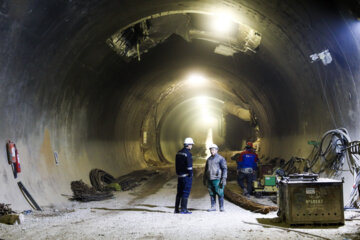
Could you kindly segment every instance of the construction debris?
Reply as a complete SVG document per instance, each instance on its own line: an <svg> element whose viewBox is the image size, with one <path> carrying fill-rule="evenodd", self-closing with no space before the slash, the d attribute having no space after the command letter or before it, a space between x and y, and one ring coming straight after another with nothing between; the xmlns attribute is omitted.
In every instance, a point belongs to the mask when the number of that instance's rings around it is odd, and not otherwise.
<svg viewBox="0 0 360 240"><path fill-rule="evenodd" d="M150 177L154 175L158 174L158 172L153 170L139 170L120 177L115 179L113 176L102 170L98 169L94 169L90 171L90 181L95 190L102 192L103 191L107 191L112 190L121 191L119 190L125 191L130 190L140 185L141 182L146 180ZM119 186L115 185L118 184Z"/></svg>
<svg viewBox="0 0 360 240"><path fill-rule="evenodd" d="M10 204L4 204L0 203L0 223L12 225L18 223L16 224L20 224L24 221L24 217L21 213L20 215L14 214L15 212L10 207L9 208Z"/></svg>
<svg viewBox="0 0 360 240"><path fill-rule="evenodd" d="M159 173L158 171L152 170L143 170L135 171L126 175L116 178L102 170L98 169L91 170L89 175L91 183L93 187L91 187L86 184L81 180L71 182L71 188L73 192L73 196L69 200L75 200L83 202L94 201L98 201L106 199L113 197L112 191L125 191L130 190L140 185L141 182L148 179L150 177Z"/></svg>
<svg viewBox="0 0 360 240"><path fill-rule="evenodd" d="M18 214L10 214L8 215L0 216L0 223L11 225L17 224L21 224L24 220L24 216L22 214L16 215Z"/></svg>
<svg viewBox="0 0 360 240"><path fill-rule="evenodd" d="M110 184L114 182L115 178L111 175L102 170L98 169L93 169L92 171L91 169L89 176L91 184L97 191L105 191L106 189L106 185Z"/></svg>
<svg viewBox="0 0 360 240"><path fill-rule="evenodd" d="M14 213L15 213L9 206L11 205L9 204L4 204L0 203L0 216L7 215Z"/></svg>
<svg viewBox="0 0 360 240"><path fill-rule="evenodd" d="M115 191L121 191L121 186L117 183L111 183L112 184L108 184L106 187L106 189L112 190Z"/></svg>
<svg viewBox="0 0 360 240"><path fill-rule="evenodd" d="M74 194L71 200L82 201L80 202L98 201L111 198L113 195L112 193L107 191L101 192L97 191L92 187L90 187L81 180L77 181L72 181L71 184L71 188Z"/></svg>
<svg viewBox="0 0 360 240"><path fill-rule="evenodd" d="M244 196L243 195L241 188L235 183L228 183L226 187L224 191L224 192L226 199L243 208L249 210L253 212L259 213L266 214L272 211L277 211L278 209L277 207L273 206L268 206L257 203Z"/></svg>

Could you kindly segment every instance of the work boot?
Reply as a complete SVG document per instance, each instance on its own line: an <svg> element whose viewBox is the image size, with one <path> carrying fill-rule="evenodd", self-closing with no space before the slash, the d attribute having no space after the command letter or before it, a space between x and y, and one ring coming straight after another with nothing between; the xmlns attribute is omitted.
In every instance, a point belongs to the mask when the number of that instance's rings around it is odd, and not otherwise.
<svg viewBox="0 0 360 240"><path fill-rule="evenodd" d="M179 208L180 203L181 199L181 197L177 196L176 195L175 209L174 213L180 213Z"/></svg>
<svg viewBox="0 0 360 240"><path fill-rule="evenodd" d="M219 204L220 212L224 212L225 211L224 208L224 197L219 197Z"/></svg>
<svg viewBox="0 0 360 240"><path fill-rule="evenodd" d="M248 192L247 189L243 189L243 196L247 197L251 197L250 196Z"/></svg>
<svg viewBox="0 0 360 240"><path fill-rule="evenodd" d="M215 211L216 211L216 196L210 196L211 204L211 208L207 210L208 212Z"/></svg>
<svg viewBox="0 0 360 240"><path fill-rule="evenodd" d="M187 207L188 199L189 198L182 198L181 201L181 209L180 214L190 214L193 212L188 211Z"/></svg>

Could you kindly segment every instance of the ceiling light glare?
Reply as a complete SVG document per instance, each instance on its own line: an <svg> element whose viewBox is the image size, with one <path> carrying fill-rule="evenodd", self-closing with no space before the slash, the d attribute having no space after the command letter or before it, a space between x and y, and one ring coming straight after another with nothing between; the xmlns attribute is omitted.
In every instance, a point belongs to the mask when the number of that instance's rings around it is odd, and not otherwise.
<svg viewBox="0 0 360 240"><path fill-rule="evenodd" d="M213 24L213 29L217 32L222 33L226 33L230 31L232 25L232 21L230 17L228 15L224 14L219 14L214 16Z"/></svg>
<svg viewBox="0 0 360 240"><path fill-rule="evenodd" d="M214 125L217 121L217 120L211 113L208 109L204 107L204 108L201 109L202 113L202 123L209 125Z"/></svg>
<svg viewBox="0 0 360 240"><path fill-rule="evenodd" d="M190 75L188 79L188 83L194 85L200 85L206 82L206 78L204 76L197 74L194 74Z"/></svg>
<svg viewBox="0 0 360 240"><path fill-rule="evenodd" d="M206 109L205 107L201 109L203 118L207 118L209 116L209 112L207 108Z"/></svg>
<svg viewBox="0 0 360 240"><path fill-rule="evenodd" d="M204 96L199 96L201 97L197 97L196 100L197 104L203 106L203 105L207 105L208 101L208 98Z"/></svg>
<svg viewBox="0 0 360 240"><path fill-rule="evenodd" d="M203 115L202 121L204 124L211 125L215 125L215 124L217 121L218 120L214 117L210 115L206 114L207 115Z"/></svg>

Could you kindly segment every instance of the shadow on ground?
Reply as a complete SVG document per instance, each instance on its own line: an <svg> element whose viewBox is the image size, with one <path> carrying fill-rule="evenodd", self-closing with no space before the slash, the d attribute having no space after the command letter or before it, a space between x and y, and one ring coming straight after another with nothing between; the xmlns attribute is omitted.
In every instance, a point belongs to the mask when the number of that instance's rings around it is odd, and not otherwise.
<svg viewBox="0 0 360 240"><path fill-rule="evenodd" d="M167 208L172 209L176 208L173 206L161 206L149 204L138 204L134 206L140 206L152 208L164 207ZM193 208L188 208L188 210L195 211L206 211L208 210Z"/></svg>
<svg viewBox="0 0 360 240"><path fill-rule="evenodd" d="M103 208L90 208L93 210L97 210L114 211L129 211L142 212L146 212L163 213L170 213L172 212L158 210L154 210L142 208L123 208L119 209Z"/></svg>
<svg viewBox="0 0 360 240"><path fill-rule="evenodd" d="M335 229L341 227L341 225L321 224L309 225L311 224L291 225L287 224L284 222L282 222L280 218L276 217L274 218L259 218L255 219L257 220L259 224L267 225L276 227L290 228L303 229L310 229L308 228L315 229Z"/></svg>
<svg viewBox="0 0 360 240"><path fill-rule="evenodd" d="M145 208L121 208L117 209L109 208L91 208L92 210L96 210L115 211L129 211L142 212L146 212L163 213L173 213L173 211L154 210ZM134 206L140 206L152 208L160 208L164 207L170 209L174 209L174 207L172 206L160 206L148 204L138 204ZM193 211L202 211L206 212L206 210L202 209L192 208L188 208L188 210Z"/></svg>
<svg viewBox="0 0 360 240"><path fill-rule="evenodd" d="M140 199L143 199L149 196L154 194L161 189L164 185L166 183L173 177L174 177L174 173L170 171L161 171L159 174L151 178L137 191L133 193L129 193L135 197L129 204L133 203Z"/></svg>

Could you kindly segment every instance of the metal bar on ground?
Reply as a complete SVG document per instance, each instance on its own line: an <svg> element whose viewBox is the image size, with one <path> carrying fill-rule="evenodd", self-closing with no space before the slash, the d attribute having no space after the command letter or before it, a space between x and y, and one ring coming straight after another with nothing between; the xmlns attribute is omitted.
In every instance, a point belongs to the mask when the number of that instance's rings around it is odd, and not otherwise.
<svg viewBox="0 0 360 240"><path fill-rule="evenodd" d="M32 204L29 204L33 207L34 205L36 209L40 211L42 211L42 210L38 204L36 202L31 195L27 190L24 185L23 185L21 181L20 182L19 180L18 185L21 191L24 195L27 201L29 201L30 200Z"/></svg>

